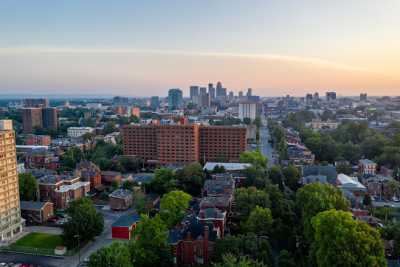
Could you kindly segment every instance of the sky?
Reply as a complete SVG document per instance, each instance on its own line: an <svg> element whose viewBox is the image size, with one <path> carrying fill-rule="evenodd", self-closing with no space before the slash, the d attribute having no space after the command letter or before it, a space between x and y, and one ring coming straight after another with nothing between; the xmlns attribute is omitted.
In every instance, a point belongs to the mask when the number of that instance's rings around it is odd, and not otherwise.
<svg viewBox="0 0 400 267"><path fill-rule="evenodd" d="M334 90L340 95L357 95L363 91L371 95L400 95L400 0L337 0L333 1L311 0L204 0L104 1L100 0L30 1L1 0L0 5L0 94L60 94L148 96L155 95L165 96L169 88L181 88L187 96L190 85L204 85L221 81L224 86L236 93L251 87L254 93L263 96L297 95L301 96L308 92L324 92Z"/></svg>

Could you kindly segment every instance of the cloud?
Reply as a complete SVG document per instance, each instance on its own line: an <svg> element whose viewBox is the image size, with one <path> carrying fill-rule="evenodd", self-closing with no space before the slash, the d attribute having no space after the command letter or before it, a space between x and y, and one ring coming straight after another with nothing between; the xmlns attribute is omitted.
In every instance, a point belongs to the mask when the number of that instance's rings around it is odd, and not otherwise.
<svg viewBox="0 0 400 267"><path fill-rule="evenodd" d="M329 68L340 70L349 71L361 72L384 76L388 75L363 68L313 57L303 57L290 55L270 54L233 53L217 52L177 51L179 50L160 50L144 49L126 48L84 47L62 47L40 46L22 46L20 47L0 47L0 54L32 54L39 53L80 54L141 54L186 56L205 57L223 57L238 58L274 60L279 61L306 64Z"/></svg>

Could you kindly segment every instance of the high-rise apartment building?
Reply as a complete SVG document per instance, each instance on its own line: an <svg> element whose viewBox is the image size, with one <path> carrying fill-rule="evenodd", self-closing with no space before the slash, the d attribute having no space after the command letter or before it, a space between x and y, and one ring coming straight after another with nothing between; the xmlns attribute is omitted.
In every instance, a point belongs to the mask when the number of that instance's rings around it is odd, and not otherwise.
<svg viewBox="0 0 400 267"><path fill-rule="evenodd" d="M246 95L247 97L251 97L252 95L252 89L250 88L248 88Z"/></svg>
<svg viewBox="0 0 400 267"><path fill-rule="evenodd" d="M218 82L216 88L216 95L217 99L224 100L225 100L227 95L226 88L224 88L222 87L222 83L220 82Z"/></svg>
<svg viewBox="0 0 400 267"><path fill-rule="evenodd" d="M43 126L42 113L42 108L24 108L22 109L22 113L23 129L24 133L32 133L35 129L36 128L42 128Z"/></svg>
<svg viewBox="0 0 400 267"><path fill-rule="evenodd" d="M211 101L212 100L215 99L216 95L215 88L213 85L213 83L209 83L208 86L208 92L210 96Z"/></svg>
<svg viewBox="0 0 400 267"><path fill-rule="evenodd" d="M47 129L51 129L56 130L58 127L58 112L56 108L51 107L47 107L42 109L42 114L43 128Z"/></svg>
<svg viewBox="0 0 400 267"><path fill-rule="evenodd" d="M329 103L329 101L333 101L336 100L336 92L326 92L326 99Z"/></svg>
<svg viewBox="0 0 400 267"><path fill-rule="evenodd" d="M11 239L16 234L22 232L22 223L20 211L19 189L18 182L15 136L12 126L12 120L0 120L0 241L5 241Z"/></svg>
<svg viewBox="0 0 400 267"><path fill-rule="evenodd" d="M23 102L24 107L29 108L44 108L49 106L49 102L48 99L40 98L27 98L29 99L24 99Z"/></svg>
<svg viewBox="0 0 400 267"><path fill-rule="evenodd" d="M193 102L195 98L199 96L199 86L190 86L190 98Z"/></svg>
<svg viewBox="0 0 400 267"><path fill-rule="evenodd" d="M141 157L147 161L155 161L162 164L175 163L180 163L185 164L202 160L210 161L223 160L234 162L239 160L239 156L246 148L246 127L220 126L200 126L193 123L188 125L125 125L122 130L123 146L125 155Z"/></svg>
<svg viewBox="0 0 400 267"><path fill-rule="evenodd" d="M183 95L181 90L179 89L170 89L168 93L168 106L169 110L179 109L183 107Z"/></svg>
<svg viewBox="0 0 400 267"><path fill-rule="evenodd" d="M234 162L238 162L240 154L246 149L246 127L224 126L200 126L200 158L203 162L212 161Z"/></svg>
<svg viewBox="0 0 400 267"><path fill-rule="evenodd" d="M249 101L244 101L239 103L239 119L243 120L246 118L253 120L258 116L257 111L257 107L258 103L253 102Z"/></svg>
<svg viewBox="0 0 400 267"><path fill-rule="evenodd" d="M152 96L150 102L150 107L155 110L159 108L160 102L159 97L157 96Z"/></svg>

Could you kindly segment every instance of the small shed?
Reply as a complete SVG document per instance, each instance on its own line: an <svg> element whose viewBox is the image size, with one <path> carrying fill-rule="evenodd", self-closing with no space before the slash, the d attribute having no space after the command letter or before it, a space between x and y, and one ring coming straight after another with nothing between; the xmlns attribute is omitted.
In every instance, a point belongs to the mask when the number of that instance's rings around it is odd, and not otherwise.
<svg viewBox="0 0 400 267"><path fill-rule="evenodd" d="M140 216L137 214L127 214L129 215L124 215L120 217L117 221L112 224L112 238L115 239L121 239L130 240L133 231L136 227L136 225L140 220Z"/></svg>

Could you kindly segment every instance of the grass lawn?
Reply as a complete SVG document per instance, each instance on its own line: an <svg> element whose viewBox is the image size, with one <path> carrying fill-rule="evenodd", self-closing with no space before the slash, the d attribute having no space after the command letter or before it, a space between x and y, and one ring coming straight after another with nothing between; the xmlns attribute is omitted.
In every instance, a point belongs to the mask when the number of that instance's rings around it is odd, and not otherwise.
<svg viewBox="0 0 400 267"><path fill-rule="evenodd" d="M44 249L53 249L58 246L63 244L62 236L58 235L42 233L30 233L18 240L14 243L10 245L11 248L20 247L26 247Z"/></svg>

